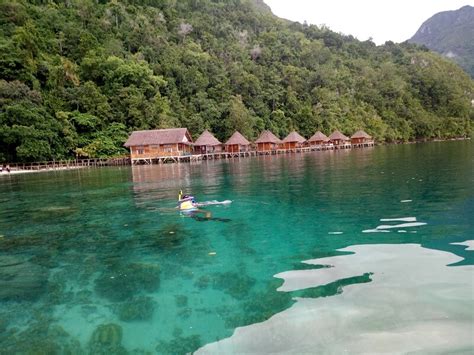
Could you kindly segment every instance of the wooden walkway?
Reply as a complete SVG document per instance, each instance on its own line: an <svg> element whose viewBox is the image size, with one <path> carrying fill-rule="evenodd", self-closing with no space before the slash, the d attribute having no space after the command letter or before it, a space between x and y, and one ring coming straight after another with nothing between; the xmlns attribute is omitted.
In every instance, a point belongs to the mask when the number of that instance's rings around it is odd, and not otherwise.
<svg viewBox="0 0 474 355"><path fill-rule="evenodd" d="M8 164L11 171L32 171L55 170L63 170L76 168L89 167L114 166L123 166L132 164L129 157L120 157L122 158L98 159L87 159L67 160L51 161L28 163L16 163Z"/></svg>
<svg viewBox="0 0 474 355"><path fill-rule="evenodd" d="M245 152L220 152L216 153L196 154L179 155L173 156L151 157L136 158L132 160L132 165L147 164L157 164L172 163L191 162L195 162L205 160L209 160L224 159L245 157L254 156L258 155L256 151L249 151Z"/></svg>
<svg viewBox="0 0 474 355"><path fill-rule="evenodd" d="M131 160L130 157L125 157L105 159L84 159L68 160L52 161L29 163L15 163L9 164L11 171L29 171L60 170L87 167L118 166L148 164L155 164L178 163L188 162L189 163L207 160L228 159L267 155L292 154L319 151L347 149L355 148L374 147L374 142L355 144L347 144L338 146L330 145L317 145L313 146L289 149L281 149L262 151L255 150L242 152L222 152L202 154L194 154L158 157L148 157L138 158Z"/></svg>
<svg viewBox="0 0 474 355"><path fill-rule="evenodd" d="M193 154L169 156L135 158L131 160L132 165L144 165L173 163L196 162L206 160L228 159L255 156L300 153L315 151L338 150L345 149L369 147L373 147L375 143L371 142L370 143L335 145L319 145L307 147L288 149L281 149L261 151L251 150L253 151L237 152L222 152L202 154Z"/></svg>

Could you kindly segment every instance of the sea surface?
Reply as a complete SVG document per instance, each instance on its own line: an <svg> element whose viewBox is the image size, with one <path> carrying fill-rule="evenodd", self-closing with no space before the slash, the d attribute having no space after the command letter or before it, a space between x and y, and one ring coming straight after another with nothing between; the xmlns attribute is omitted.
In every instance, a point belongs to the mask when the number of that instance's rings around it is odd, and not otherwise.
<svg viewBox="0 0 474 355"><path fill-rule="evenodd" d="M193 352L206 354L275 353L474 353L474 142L468 141L383 146L364 149L267 156L185 164L97 168L18 175L0 175L0 354L30 353L109 354L183 354ZM180 214L175 207L180 188L201 202L231 200L230 204L203 207L208 213Z"/></svg>

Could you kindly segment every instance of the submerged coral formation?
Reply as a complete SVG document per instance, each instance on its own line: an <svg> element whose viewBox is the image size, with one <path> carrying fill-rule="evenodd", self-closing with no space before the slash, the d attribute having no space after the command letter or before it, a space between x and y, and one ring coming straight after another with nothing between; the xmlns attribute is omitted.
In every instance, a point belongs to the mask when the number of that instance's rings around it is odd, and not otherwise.
<svg viewBox="0 0 474 355"><path fill-rule="evenodd" d="M30 355L37 354L69 354L74 355L85 354L78 340L72 337L61 327L57 325L51 325L51 318L40 317L29 323L29 326L22 330L15 328L11 328L5 331L0 328L0 343L2 346L0 349L0 354L26 354Z"/></svg>
<svg viewBox="0 0 474 355"><path fill-rule="evenodd" d="M98 295L107 299L113 302L118 302L125 301L142 292L151 292L155 291L159 288L160 280L160 268L156 265L140 263L132 263L128 264L115 264L104 271L95 281L95 290Z"/></svg>
<svg viewBox="0 0 474 355"><path fill-rule="evenodd" d="M168 342L160 341L155 349L157 353L162 354L187 354L191 353L197 349L202 345L200 337L197 335L193 335L186 337L179 335L175 335L175 338Z"/></svg>
<svg viewBox="0 0 474 355"><path fill-rule="evenodd" d="M111 323L109 324L103 324L98 326L93 333L90 339L89 344L89 354L99 354L101 355L112 354L124 355L128 353L121 345L122 337L122 328L116 324Z"/></svg>
<svg viewBox="0 0 474 355"><path fill-rule="evenodd" d="M121 321L143 321L152 319L156 304L151 297L143 296L134 297L129 301L118 304L113 307L115 312Z"/></svg>
<svg viewBox="0 0 474 355"><path fill-rule="evenodd" d="M211 280L209 276L207 275L202 275L196 280L194 284L195 286L196 287L202 290L208 287Z"/></svg>
<svg viewBox="0 0 474 355"><path fill-rule="evenodd" d="M28 261L23 258L16 256L10 256L4 255L0 257L0 280L1 284L0 291L0 301L11 300L17 301L28 300L34 300L40 297L44 292L46 288L48 277L48 269Z"/></svg>
<svg viewBox="0 0 474 355"><path fill-rule="evenodd" d="M242 299L249 293L256 282L255 279L246 274L234 272L229 271L224 273L215 273L213 280L213 288L216 289L221 290L226 293L237 299Z"/></svg>
<svg viewBox="0 0 474 355"><path fill-rule="evenodd" d="M190 237L190 233L184 228L180 225L175 223L170 223L159 229L156 233L151 236L147 236L146 240L143 241L146 247L157 249L161 252L172 251L179 247Z"/></svg>
<svg viewBox="0 0 474 355"><path fill-rule="evenodd" d="M184 307L188 305L188 297L184 295L175 295L175 301L177 306L180 307Z"/></svg>

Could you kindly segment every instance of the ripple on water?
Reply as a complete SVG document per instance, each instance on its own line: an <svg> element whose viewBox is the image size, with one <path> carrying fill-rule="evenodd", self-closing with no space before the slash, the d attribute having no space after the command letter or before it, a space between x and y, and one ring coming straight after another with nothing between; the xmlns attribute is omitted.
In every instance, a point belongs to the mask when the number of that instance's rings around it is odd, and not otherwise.
<svg viewBox="0 0 474 355"><path fill-rule="evenodd" d="M380 225L375 228L377 229L388 229L401 228L416 227L425 225L428 223L422 222L413 222L409 223L405 223L393 225Z"/></svg>
<svg viewBox="0 0 474 355"><path fill-rule="evenodd" d="M417 218L415 217L403 217L399 218L384 218L380 219L380 221L385 222L401 221L402 222L416 222Z"/></svg>
<svg viewBox="0 0 474 355"><path fill-rule="evenodd" d="M406 231L402 229L407 228L416 227L428 224L424 222L417 222L417 217L401 217L397 218L383 218L379 221L388 222L407 222L405 223L385 225L380 225L373 229L368 229L361 231L364 233L373 233L388 232L392 229L401 229L397 231L400 233L405 233Z"/></svg>

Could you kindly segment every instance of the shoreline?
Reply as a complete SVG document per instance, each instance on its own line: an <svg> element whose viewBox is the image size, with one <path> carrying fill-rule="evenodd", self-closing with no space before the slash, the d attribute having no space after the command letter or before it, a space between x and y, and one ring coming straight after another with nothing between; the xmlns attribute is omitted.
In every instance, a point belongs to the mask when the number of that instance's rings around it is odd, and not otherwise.
<svg viewBox="0 0 474 355"><path fill-rule="evenodd" d="M80 166L72 166L56 167L41 169L17 169L13 168L8 172L4 171L0 172L0 180L4 176L18 175L23 174L35 173L57 171L67 171L80 169L93 167L112 166L114 165L102 165L98 166L86 165L82 165ZM387 146L392 145L413 144L428 143L435 142L439 142L460 141L471 140L471 137L458 137L460 138L436 139L419 139L405 142L401 141L390 142L376 143L375 146ZM126 164L126 166L134 166L131 164Z"/></svg>
<svg viewBox="0 0 474 355"><path fill-rule="evenodd" d="M84 168L88 168L85 166L73 166L69 167L61 167L46 169L36 169L38 170L31 169L22 169L20 170L14 169L9 172L4 171L0 172L0 178L3 176L7 176L24 174L35 173L47 172L56 171L64 171L75 170Z"/></svg>

